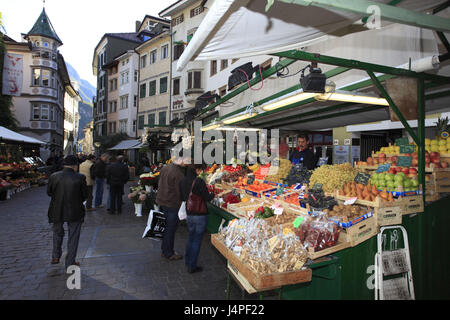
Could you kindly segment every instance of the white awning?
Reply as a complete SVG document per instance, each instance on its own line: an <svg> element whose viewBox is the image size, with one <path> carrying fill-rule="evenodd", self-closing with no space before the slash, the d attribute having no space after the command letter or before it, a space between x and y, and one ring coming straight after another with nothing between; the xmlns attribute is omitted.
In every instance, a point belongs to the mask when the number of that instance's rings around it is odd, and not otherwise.
<svg viewBox="0 0 450 320"><path fill-rule="evenodd" d="M0 126L0 140L19 142L33 144L38 144L42 145L46 143L37 139L23 135L8 129L4 127Z"/></svg>
<svg viewBox="0 0 450 320"><path fill-rule="evenodd" d="M279 52L294 49L298 49L326 40L334 35L343 35L354 32L366 30L361 24L354 24L363 17L357 14L325 9L313 6L304 7L299 5L276 1L269 11L265 13L266 0L216 0L211 6L199 27L178 61L176 71L182 71L191 60L210 60L248 57ZM444 0L404 0L396 6L415 11L423 11L434 7ZM390 0L375 0L381 3L388 3ZM383 21L384 26L387 21Z"/></svg>
<svg viewBox="0 0 450 320"><path fill-rule="evenodd" d="M124 150L135 149L140 148L142 144L140 140L123 140L125 141L121 141L120 143L113 147L108 150Z"/></svg>

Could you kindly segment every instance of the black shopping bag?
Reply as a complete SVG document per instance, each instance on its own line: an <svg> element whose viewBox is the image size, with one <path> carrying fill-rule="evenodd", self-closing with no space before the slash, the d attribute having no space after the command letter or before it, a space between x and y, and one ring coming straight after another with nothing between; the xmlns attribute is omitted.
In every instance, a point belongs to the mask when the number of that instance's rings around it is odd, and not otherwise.
<svg viewBox="0 0 450 320"><path fill-rule="evenodd" d="M152 210L151 210L149 214L148 220L146 228L142 237L143 238L162 239L163 235L166 225L166 219L163 213L158 211Z"/></svg>

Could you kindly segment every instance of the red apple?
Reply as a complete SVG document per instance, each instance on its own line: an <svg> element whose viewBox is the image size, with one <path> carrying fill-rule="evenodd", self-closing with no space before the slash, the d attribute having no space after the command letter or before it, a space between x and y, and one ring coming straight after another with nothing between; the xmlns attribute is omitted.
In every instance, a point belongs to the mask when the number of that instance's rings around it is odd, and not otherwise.
<svg viewBox="0 0 450 320"><path fill-rule="evenodd" d="M395 164L398 160L398 156L393 156L392 155L391 160L394 164L395 161Z"/></svg>
<svg viewBox="0 0 450 320"><path fill-rule="evenodd" d="M431 162L435 164L440 164L440 159L436 158L432 158Z"/></svg>
<svg viewBox="0 0 450 320"><path fill-rule="evenodd" d="M449 163L445 161L441 162L441 167L444 168L448 168L449 167Z"/></svg>
<svg viewBox="0 0 450 320"><path fill-rule="evenodd" d="M391 167L388 172L394 174L396 174L396 172L395 168Z"/></svg>
<svg viewBox="0 0 450 320"><path fill-rule="evenodd" d="M436 163L433 163L434 168L441 168L440 162Z"/></svg>
<svg viewBox="0 0 450 320"><path fill-rule="evenodd" d="M408 177L411 178L417 177L417 173L409 173Z"/></svg>
<svg viewBox="0 0 450 320"><path fill-rule="evenodd" d="M440 159L440 154L437 152L432 152L430 155L430 159Z"/></svg>
<svg viewBox="0 0 450 320"><path fill-rule="evenodd" d="M409 173L409 168L404 168L403 167L402 172L406 174L404 175L408 175Z"/></svg>
<svg viewBox="0 0 450 320"><path fill-rule="evenodd" d="M431 162L430 157L426 156L425 159L425 163L428 164Z"/></svg>
<svg viewBox="0 0 450 320"><path fill-rule="evenodd" d="M415 152L412 154L412 158L414 159L418 159L418 155L417 152Z"/></svg>
<svg viewBox="0 0 450 320"><path fill-rule="evenodd" d="M392 162L392 166L396 166L398 164L396 162Z"/></svg>
<svg viewBox="0 0 450 320"><path fill-rule="evenodd" d="M425 164L426 169L427 168L430 168L430 163L429 162Z"/></svg>
<svg viewBox="0 0 450 320"><path fill-rule="evenodd" d="M409 173L412 174L417 174L418 173L417 169L413 168L409 168Z"/></svg>
<svg viewBox="0 0 450 320"><path fill-rule="evenodd" d="M411 166L416 167L418 166L418 159L414 159L414 157L411 162Z"/></svg>
<svg viewBox="0 0 450 320"><path fill-rule="evenodd" d="M382 153L379 153L379 158L386 158L386 154Z"/></svg>

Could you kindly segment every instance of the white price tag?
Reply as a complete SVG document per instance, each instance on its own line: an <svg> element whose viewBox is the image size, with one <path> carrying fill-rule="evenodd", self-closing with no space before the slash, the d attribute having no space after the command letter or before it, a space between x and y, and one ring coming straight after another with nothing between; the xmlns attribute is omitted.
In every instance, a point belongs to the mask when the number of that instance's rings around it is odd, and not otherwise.
<svg viewBox="0 0 450 320"><path fill-rule="evenodd" d="M354 198L348 198L344 203L344 205L351 205L355 203L358 198L356 197L352 197Z"/></svg>

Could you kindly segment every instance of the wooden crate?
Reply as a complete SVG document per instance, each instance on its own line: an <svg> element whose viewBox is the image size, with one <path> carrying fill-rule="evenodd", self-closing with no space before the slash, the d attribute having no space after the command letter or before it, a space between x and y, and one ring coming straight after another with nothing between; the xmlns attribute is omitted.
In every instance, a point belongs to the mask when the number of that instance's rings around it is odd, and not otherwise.
<svg viewBox="0 0 450 320"><path fill-rule="evenodd" d="M377 226L402 225L402 222L403 202L398 206L387 207L381 208L375 208L374 213L374 218L375 216L377 222ZM399 204L400 204L398 200L397 202Z"/></svg>
<svg viewBox="0 0 450 320"><path fill-rule="evenodd" d="M402 204L402 214L405 215L424 212L424 204L423 197L422 195L419 195L415 196L410 196L401 198Z"/></svg>
<svg viewBox="0 0 450 320"><path fill-rule="evenodd" d="M213 234L211 237L211 243L234 267L238 271L242 274L255 289L260 291L263 290L282 286L307 282L310 282L312 278L312 271L308 267L302 270L264 275L257 274L241 261L231 250L226 247L217 234Z"/></svg>
<svg viewBox="0 0 450 320"><path fill-rule="evenodd" d="M312 260L318 259L318 258L329 255L347 248L351 246L351 242L347 241L348 237L341 231L339 235L338 241L336 245L332 247L328 248L315 252L313 248L308 248L308 257Z"/></svg>
<svg viewBox="0 0 450 320"><path fill-rule="evenodd" d="M437 172L434 172L433 175L434 184L436 185L436 189L435 191L439 193L449 193L450 191L450 172L446 171L441 171Z"/></svg>
<svg viewBox="0 0 450 320"><path fill-rule="evenodd" d="M351 247L357 246L359 244L369 239L374 236L378 233L377 221L375 216L372 217L354 225L349 228L345 229L341 232L345 237L342 241L349 242Z"/></svg>

